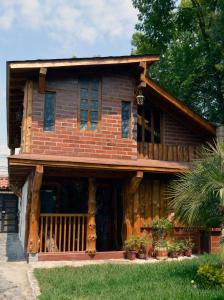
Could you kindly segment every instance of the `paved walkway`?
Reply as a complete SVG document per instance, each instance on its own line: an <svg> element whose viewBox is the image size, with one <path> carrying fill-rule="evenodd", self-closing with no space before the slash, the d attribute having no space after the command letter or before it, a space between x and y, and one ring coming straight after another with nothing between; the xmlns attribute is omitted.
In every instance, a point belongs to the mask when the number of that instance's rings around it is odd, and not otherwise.
<svg viewBox="0 0 224 300"><path fill-rule="evenodd" d="M24 258L23 251L20 242L16 233L0 233L0 300L6 300L10 299L17 300L33 300L32 292L28 278L27 273L30 267L26 262Z"/></svg>

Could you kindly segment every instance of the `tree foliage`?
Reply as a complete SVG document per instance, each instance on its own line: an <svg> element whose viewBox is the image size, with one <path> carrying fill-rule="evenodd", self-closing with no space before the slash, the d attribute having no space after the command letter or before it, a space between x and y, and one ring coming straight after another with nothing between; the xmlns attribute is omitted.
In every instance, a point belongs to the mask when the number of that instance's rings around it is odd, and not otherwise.
<svg viewBox="0 0 224 300"><path fill-rule="evenodd" d="M183 174L179 175L179 177L171 183L169 193L172 198L170 205L174 212L177 219L181 222L188 225L197 225L211 227L216 227L224 224L224 144L218 142L214 146L210 145L202 150L202 158L194 163L194 168Z"/></svg>
<svg viewBox="0 0 224 300"><path fill-rule="evenodd" d="M138 19L139 21L136 27L137 32L133 35L132 42L133 48L132 53L137 54L156 53L161 55L161 60L150 68L150 76L173 94L182 100L194 110L202 115L211 121L218 122L224 122L224 13L224 0L182 0L178 6L176 0L133 0L133 6L139 10Z"/></svg>

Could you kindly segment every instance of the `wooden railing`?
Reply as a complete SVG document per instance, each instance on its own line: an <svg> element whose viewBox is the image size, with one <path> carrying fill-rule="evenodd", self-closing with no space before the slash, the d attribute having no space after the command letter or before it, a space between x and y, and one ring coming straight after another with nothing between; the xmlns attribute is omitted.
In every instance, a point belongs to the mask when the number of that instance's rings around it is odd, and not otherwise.
<svg viewBox="0 0 224 300"><path fill-rule="evenodd" d="M190 162L200 157L200 152L201 146L193 145L168 145L162 144L142 143L138 143L138 157L143 159L162 160L167 161L171 161Z"/></svg>
<svg viewBox="0 0 224 300"><path fill-rule="evenodd" d="M87 225L87 214L51 214L41 213L40 216L40 230L39 234L40 244L40 253L45 253L52 252L50 253L61 252L68 252L85 251L86 247Z"/></svg>

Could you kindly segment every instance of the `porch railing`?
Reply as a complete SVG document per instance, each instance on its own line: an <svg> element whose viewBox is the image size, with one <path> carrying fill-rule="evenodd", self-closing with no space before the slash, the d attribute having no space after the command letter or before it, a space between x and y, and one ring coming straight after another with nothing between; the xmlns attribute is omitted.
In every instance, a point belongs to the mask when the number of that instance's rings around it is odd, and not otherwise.
<svg viewBox="0 0 224 300"><path fill-rule="evenodd" d="M87 214L56 214L40 213L40 231L39 235L40 241L40 253L46 253L69 252L86 251L87 221Z"/></svg>
<svg viewBox="0 0 224 300"><path fill-rule="evenodd" d="M170 145L162 144L142 143L138 143L138 157L140 158L156 160L171 161L190 162L200 157L200 152L201 146L195 145Z"/></svg>

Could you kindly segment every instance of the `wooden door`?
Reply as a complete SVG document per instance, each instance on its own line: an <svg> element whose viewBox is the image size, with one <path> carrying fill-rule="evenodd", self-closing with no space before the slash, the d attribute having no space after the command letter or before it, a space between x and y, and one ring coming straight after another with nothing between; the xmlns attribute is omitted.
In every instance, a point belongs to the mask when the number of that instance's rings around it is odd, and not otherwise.
<svg viewBox="0 0 224 300"><path fill-rule="evenodd" d="M12 194L3 193L1 194L0 195L0 232L18 232L18 200L16 196Z"/></svg>

